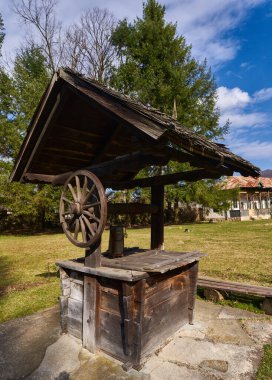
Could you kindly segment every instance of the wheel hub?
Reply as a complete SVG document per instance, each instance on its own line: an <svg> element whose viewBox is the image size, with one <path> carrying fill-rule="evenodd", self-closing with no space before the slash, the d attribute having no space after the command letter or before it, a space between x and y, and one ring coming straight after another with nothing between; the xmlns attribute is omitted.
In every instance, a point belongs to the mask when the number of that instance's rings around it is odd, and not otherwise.
<svg viewBox="0 0 272 380"><path fill-rule="evenodd" d="M74 204L73 202L72 209L72 213L78 216L80 216L81 215L83 211L82 206L80 202L75 202Z"/></svg>

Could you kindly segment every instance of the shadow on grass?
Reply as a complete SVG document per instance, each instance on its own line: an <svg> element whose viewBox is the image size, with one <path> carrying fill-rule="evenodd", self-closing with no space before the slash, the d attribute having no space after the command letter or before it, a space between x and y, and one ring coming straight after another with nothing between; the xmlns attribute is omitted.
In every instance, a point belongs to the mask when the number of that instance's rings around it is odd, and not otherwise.
<svg viewBox="0 0 272 380"><path fill-rule="evenodd" d="M49 235L54 235L52 234L62 233L63 231L61 227L56 227L56 228L45 230L37 230L25 229L21 229L11 230L1 231L1 235L4 236L13 236L17 237L26 236L30 236Z"/></svg>
<svg viewBox="0 0 272 380"><path fill-rule="evenodd" d="M264 312L261 308L262 302L263 302L263 298L256 296L237 294L225 293L224 296L225 299L214 303L219 304L225 306L225 305L237 308L255 313L262 314L264 314ZM197 291L197 295L199 299L201 299L205 300L204 293L204 289L198 287Z"/></svg>
<svg viewBox="0 0 272 380"><path fill-rule="evenodd" d="M16 279L12 278L12 264L11 259L7 256L0 256L0 297L7 293L7 289L8 287L15 283L16 283Z"/></svg>
<svg viewBox="0 0 272 380"><path fill-rule="evenodd" d="M57 272L45 272L35 275L35 277L41 277L47 279L54 278L58 278L59 276L59 271L55 271Z"/></svg>

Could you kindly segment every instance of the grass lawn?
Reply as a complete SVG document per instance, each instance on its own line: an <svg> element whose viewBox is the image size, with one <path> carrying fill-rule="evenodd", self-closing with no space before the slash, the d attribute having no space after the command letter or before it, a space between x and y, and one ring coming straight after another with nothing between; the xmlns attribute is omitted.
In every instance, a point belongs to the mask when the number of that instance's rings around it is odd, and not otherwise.
<svg viewBox="0 0 272 380"><path fill-rule="evenodd" d="M272 220L266 221L208 223L173 226L165 226L165 249L170 250L184 251L193 250L198 250L208 255L200 260L200 274L224 279L268 286L272 286ZM0 323L10 319L29 314L44 308L52 306L57 303L60 292L59 281L56 275L55 261L59 260L84 256L84 250L77 248L71 244L63 234L44 234L32 236L0 236ZM149 248L150 240L150 229L128 229L128 236L125 240L125 245L129 247L136 246L143 248ZM106 250L108 243L108 230L103 235L103 250ZM186 228L190 232L185 232Z"/></svg>
<svg viewBox="0 0 272 380"><path fill-rule="evenodd" d="M272 344L268 344L264 345L264 355L261 363L256 375L256 379L254 380L271 380L272 378Z"/></svg>

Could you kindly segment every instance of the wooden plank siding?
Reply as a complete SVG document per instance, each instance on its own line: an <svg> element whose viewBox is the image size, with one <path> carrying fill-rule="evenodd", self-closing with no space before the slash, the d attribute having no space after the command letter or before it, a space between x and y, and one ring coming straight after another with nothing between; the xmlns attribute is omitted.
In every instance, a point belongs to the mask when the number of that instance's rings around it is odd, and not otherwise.
<svg viewBox="0 0 272 380"><path fill-rule="evenodd" d="M192 290L196 288L195 275L197 268L197 261L164 273L154 273L145 278L132 281L87 274L83 271L86 267L77 267L77 271L65 268L66 277L62 276L63 280L67 282L67 275L73 289L69 288L67 305L68 309L68 332L73 335L83 340L83 345L91 351L101 350L124 363L124 368L128 369L132 367L139 369L147 356L159 347L184 324L189 322L191 309L195 305L191 302ZM83 301L82 298L82 291L83 277L84 282ZM65 284L64 289L68 288Z"/></svg>

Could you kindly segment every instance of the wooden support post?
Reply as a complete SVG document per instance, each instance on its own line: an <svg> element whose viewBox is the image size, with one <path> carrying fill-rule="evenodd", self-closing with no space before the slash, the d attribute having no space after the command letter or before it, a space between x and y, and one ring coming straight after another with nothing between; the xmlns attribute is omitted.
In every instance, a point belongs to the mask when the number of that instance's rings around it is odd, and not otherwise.
<svg viewBox="0 0 272 380"><path fill-rule="evenodd" d="M151 204L157 205L158 209L157 213L151 214L151 249L164 249L164 185L155 185L151 187Z"/></svg>
<svg viewBox="0 0 272 380"><path fill-rule="evenodd" d="M127 283L128 282L122 282L122 286L124 315L124 342L125 354L129 356L129 358L132 354L133 334L133 304L134 300L133 297L134 297L132 285Z"/></svg>
<svg viewBox="0 0 272 380"><path fill-rule="evenodd" d="M99 285L97 281L96 277L86 276L85 274L84 279L84 300L83 309L83 347L87 348L90 352L95 353L97 344L97 339L99 335Z"/></svg>
<svg viewBox="0 0 272 380"><path fill-rule="evenodd" d="M135 284L134 291L134 299L136 306L136 310L134 322L134 338L133 363L133 367L137 370L141 370L141 364L140 366L141 361L142 339L142 330L144 318L145 295L145 288L146 280L142 279Z"/></svg>
<svg viewBox="0 0 272 380"><path fill-rule="evenodd" d="M189 280L188 299L188 314L189 324L193 324L194 313L195 301L195 296L197 289L198 266L198 261L197 261L192 264L192 265L189 271Z"/></svg>
<svg viewBox="0 0 272 380"><path fill-rule="evenodd" d="M100 267L101 265L101 239L99 239L96 243L87 249L85 251L85 266L91 267L93 268Z"/></svg>

